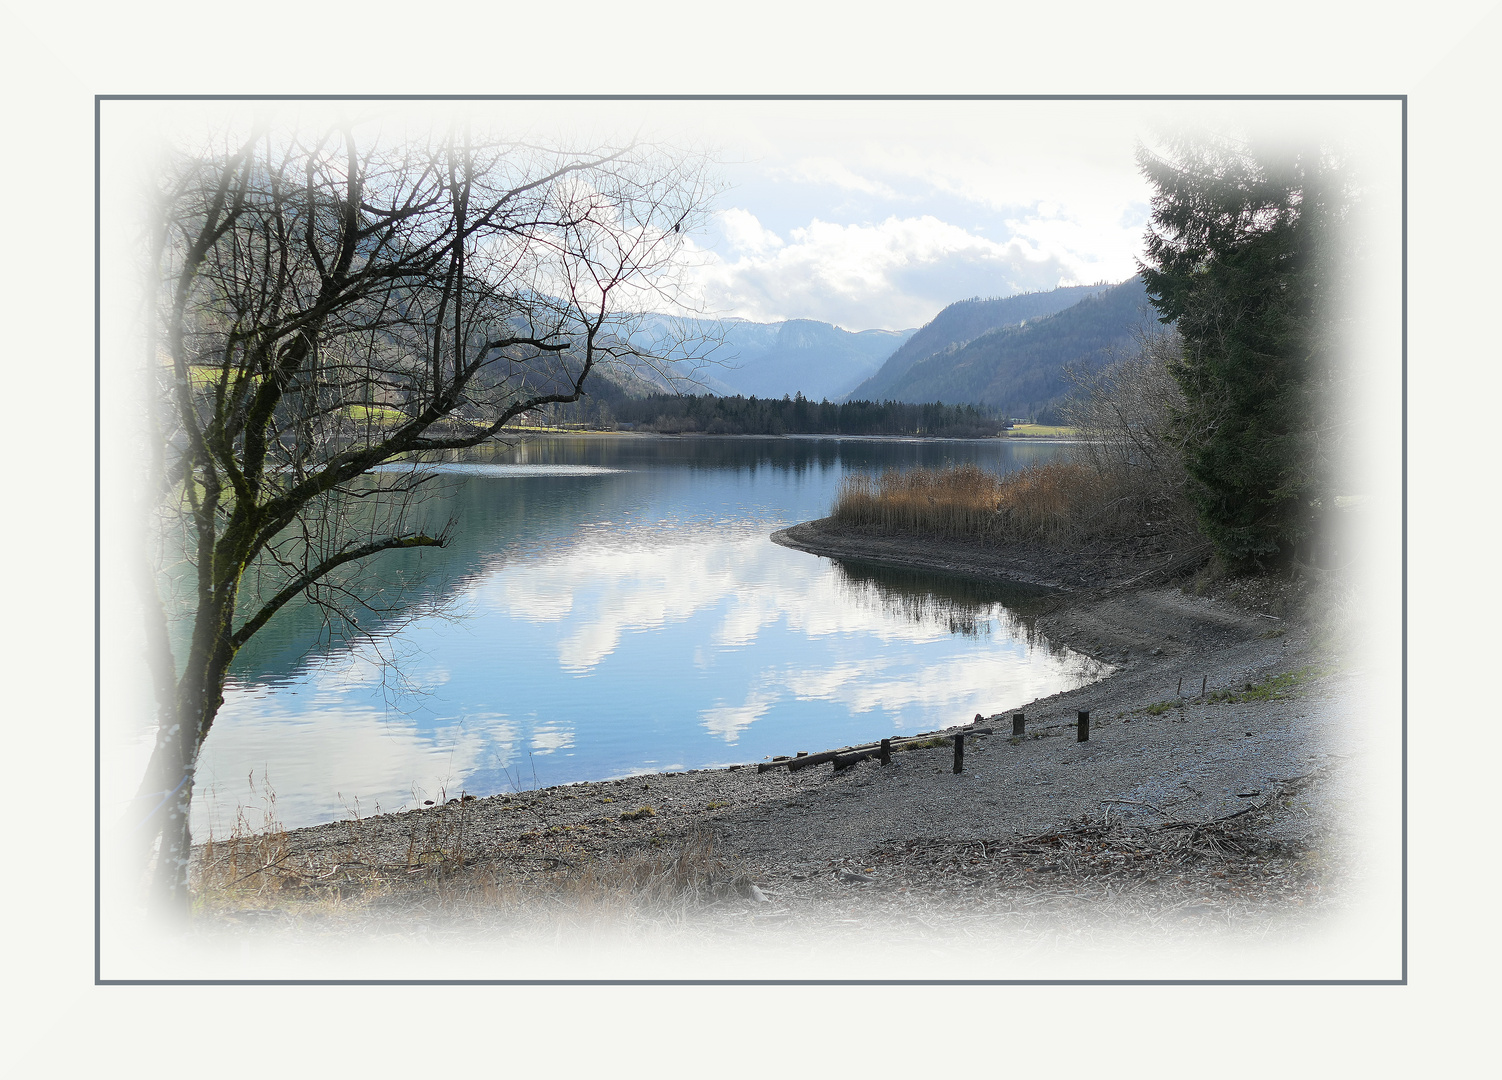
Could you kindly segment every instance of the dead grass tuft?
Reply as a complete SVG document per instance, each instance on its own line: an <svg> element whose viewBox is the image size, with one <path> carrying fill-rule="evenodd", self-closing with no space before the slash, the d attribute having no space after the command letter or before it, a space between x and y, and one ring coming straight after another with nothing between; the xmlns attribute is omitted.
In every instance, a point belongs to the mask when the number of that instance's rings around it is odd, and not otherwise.
<svg viewBox="0 0 1502 1080"><path fill-rule="evenodd" d="M250 820L255 811L241 805L237 808L235 822L228 837L219 839L211 833L192 868L191 887L201 903L210 896L221 898L263 897L280 890L287 882L287 877L277 871L289 858L288 838L285 830L276 817L276 797L267 780L263 777L259 811L262 820L257 828ZM257 791L253 773L250 778L251 792Z"/></svg>

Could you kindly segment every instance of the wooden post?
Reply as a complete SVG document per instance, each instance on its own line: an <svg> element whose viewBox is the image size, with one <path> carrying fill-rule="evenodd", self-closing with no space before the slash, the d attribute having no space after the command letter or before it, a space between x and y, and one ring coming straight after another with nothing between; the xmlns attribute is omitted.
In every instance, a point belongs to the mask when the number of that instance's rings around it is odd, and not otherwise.
<svg viewBox="0 0 1502 1080"><path fill-rule="evenodd" d="M1013 737L1019 737L1023 735L1025 730L1025 715L1021 712L1013 713L1013 722L1012 733Z"/></svg>
<svg viewBox="0 0 1502 1080"><path fill-rule="evenodd" d="M1182 685L1183 679L1181 675L1178 682L1178 691L1177 689L1176 697L1182 698Z"/></svg>
<svg viewBox="0 0 1502 1080"><path fill-rule="evenodd" d="M890 738L883 738L881 741L880 758L881 764L885 766L891 764L891 742Z"/></svg>
<svg viewBox="0 0 1502 1080"><path fill-rule="evenodd" d="M963 772L964 734L963 730L955 733L954 742L954 761L953 770L954 774L959 774Z"/></svg>
<svg viewBox="0 0 1502 1080"><path fill-rule="evenodd" d="M1079 710L1077 724L1077 742L1085 742L1089 740L1089 710Z"/></svg>
<svg viewBox="0 0 1502 1080"><path fill-rule="evenodd" d="M1202 676L1202 682L1201 697L1203 698L1205 694L1206 687L1207 681L1207 675Z"/></svg>

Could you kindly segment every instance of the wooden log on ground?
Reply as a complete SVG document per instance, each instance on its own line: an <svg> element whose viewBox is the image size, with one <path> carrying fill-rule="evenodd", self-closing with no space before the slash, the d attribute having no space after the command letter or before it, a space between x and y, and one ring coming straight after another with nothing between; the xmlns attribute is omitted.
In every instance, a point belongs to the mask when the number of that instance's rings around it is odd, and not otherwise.
<svg viewBox="0 0 1502 1080"><path fill-rule="evenodd" d="M834 771L840 771L868 758L876 756L880 753L879 748L872 748L839 755L834 757L833 762Z"/></svg>
<svg viewBox="0 0 1502 1080"><path fill-rule="evenodd" d="M790 773L796 770L834 760L842 751L826 751L820 753L812 754L798 758L786 763Z"/></svg>

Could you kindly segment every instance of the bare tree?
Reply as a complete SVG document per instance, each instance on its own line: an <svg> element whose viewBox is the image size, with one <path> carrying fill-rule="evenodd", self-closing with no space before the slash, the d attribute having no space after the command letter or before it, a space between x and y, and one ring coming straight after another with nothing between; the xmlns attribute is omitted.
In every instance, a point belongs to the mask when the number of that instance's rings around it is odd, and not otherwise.
<svg viewBox="0 0 1502 1080"><path fill-rule="evenodd" d="M1082 437L1073 454L1103 480L1107 500L1094 511L1101 520L1115 520L1119 529L1153 527L1181 534L1188 549L1197 552L1200 545L1193 526L1193 511L1186 494L1187 478L1181 447L1183 395L1170 370L1182 346L1175 330L1150 327L1140 330L1135 345L1102 367L1065 369L1073 390L1065 414Z"/></svg>
<svg viewBox="0 0 1502 1080"><path fill-rule="evenodd" d="M1181 458L1172 429L1172 418L1182 396L1168 366L1179 350L1177 335L1171 330L1148 329L1139 334L1134 348L1101 367L1066 369L1074 391L1066 411L1071 424L1087 437L1077 452L1098 470L1126 476L1135 474L1155 476L1154 485L1180 486L1183 476Z"/></svg>
<svg viewBox="0 0 1502 1080"><path fill-rule="evenodd" d="M158 527L179 532L189 572L176 597L163 585L152 621L159 726L142 793L159 802L136 834L159 842L152 894L169 910L186 910L191 839L189 817L196 762L223 700L225 678L236 652L295 597L340 607L352 568L383 551L445 545L449 534L423 532L412 523L410 497L423 478L417 471L374 471L394 459L419 460L492 440L515 418L547 404L577 401L597 366L672 360L632 346L619 314L652 309L674 287L683 238L699 222L712 192L702 161L631 144L573 152L478 134L466 126L392 134L350 121L302 134L263 124L219 137L216 150L171 153L154 209L151 245L153 302L147 354L158 406ZM185 605L192 632L173 656L167 612L174 600Z"/></svg>

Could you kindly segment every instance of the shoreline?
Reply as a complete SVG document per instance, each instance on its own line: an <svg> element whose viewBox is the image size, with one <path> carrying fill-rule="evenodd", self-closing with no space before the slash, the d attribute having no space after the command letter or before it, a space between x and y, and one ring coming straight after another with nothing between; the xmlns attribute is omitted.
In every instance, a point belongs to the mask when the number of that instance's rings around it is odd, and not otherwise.
<svg viewBox="0 0 1502 1080"><path fill-rule="evenodd" d="M1086 441L1074 436L1015 434L1000 433L992 436L936 436L917 434L863 434L790 432L779 434L684 432L664 432L633 430L527 428L505 428L505 434L520 437L613 437L679 439L701 438L712 439L785 439L857 441L968 442L1010 441L1043 444L1073 445Z"/></svg>
<svg viewBox="0 0 1502 1080"><path fill-rule="evenodd" d="M968 881L966 899L1002 902L1025 883L1063 907L1122 869L1037 855L1039 836L1065 846L1103 824L1115 839L1087 850L1151 851L1177 821L1198 830L1236 827L1240 854L1217 870L1170 848L1140 864L1136 900L1154 911L1182 902L1185 888L1203 898L1212 924L1234 909L1252 923L1323 910L1340 891L1330 839L1349 824L1332 808L1344 798L1348 745L1359 740L1359 675L1329 670L1304 626L1266 611L1282 602L1275 589L1234 602L1148 581L1132 561L1070 585L1091 567L1066 554L842 531L825 519L777 531L772 540L816 555L1025 582L1043 594L1028 626L1043 648L1072 648L1115 668L1103 678L1076 689L1008 706L975 724L995 732L966 738L964 772L953 773L952 733L972 720L961 716L935 740L917 740L885 766L873 758L839 771L831 763L758 771L755 762L686 772L646 774L466 800L288 831L282 858L300 893L324 895L306 882L364 879L354 895L405 896L414 903L454 875L506 879L535 900L580 879L602 880L621 868L709 842L738 884L729 902L739 914L778 915L808 928L863 905L928 912L923 918L950 918L955 881ZM1318 893L1319 903L1288 906L1267 890L1295 880ZM1011 866L1011 878L981 889L975 870ZM227 896L211 908L232 923L246 901ZM1075 721L1079 709L1091 710L1089 741L1076 742ZM952 853L968 844L993 855L956 862ZM1026 713L1026 737L1011 738L1013 711ZM725 896L702 907L711 919L726 916ZM838 749L808 745L784 747L785 755ZM901 866L901 875L883 877L882 866Z"/></svg>

